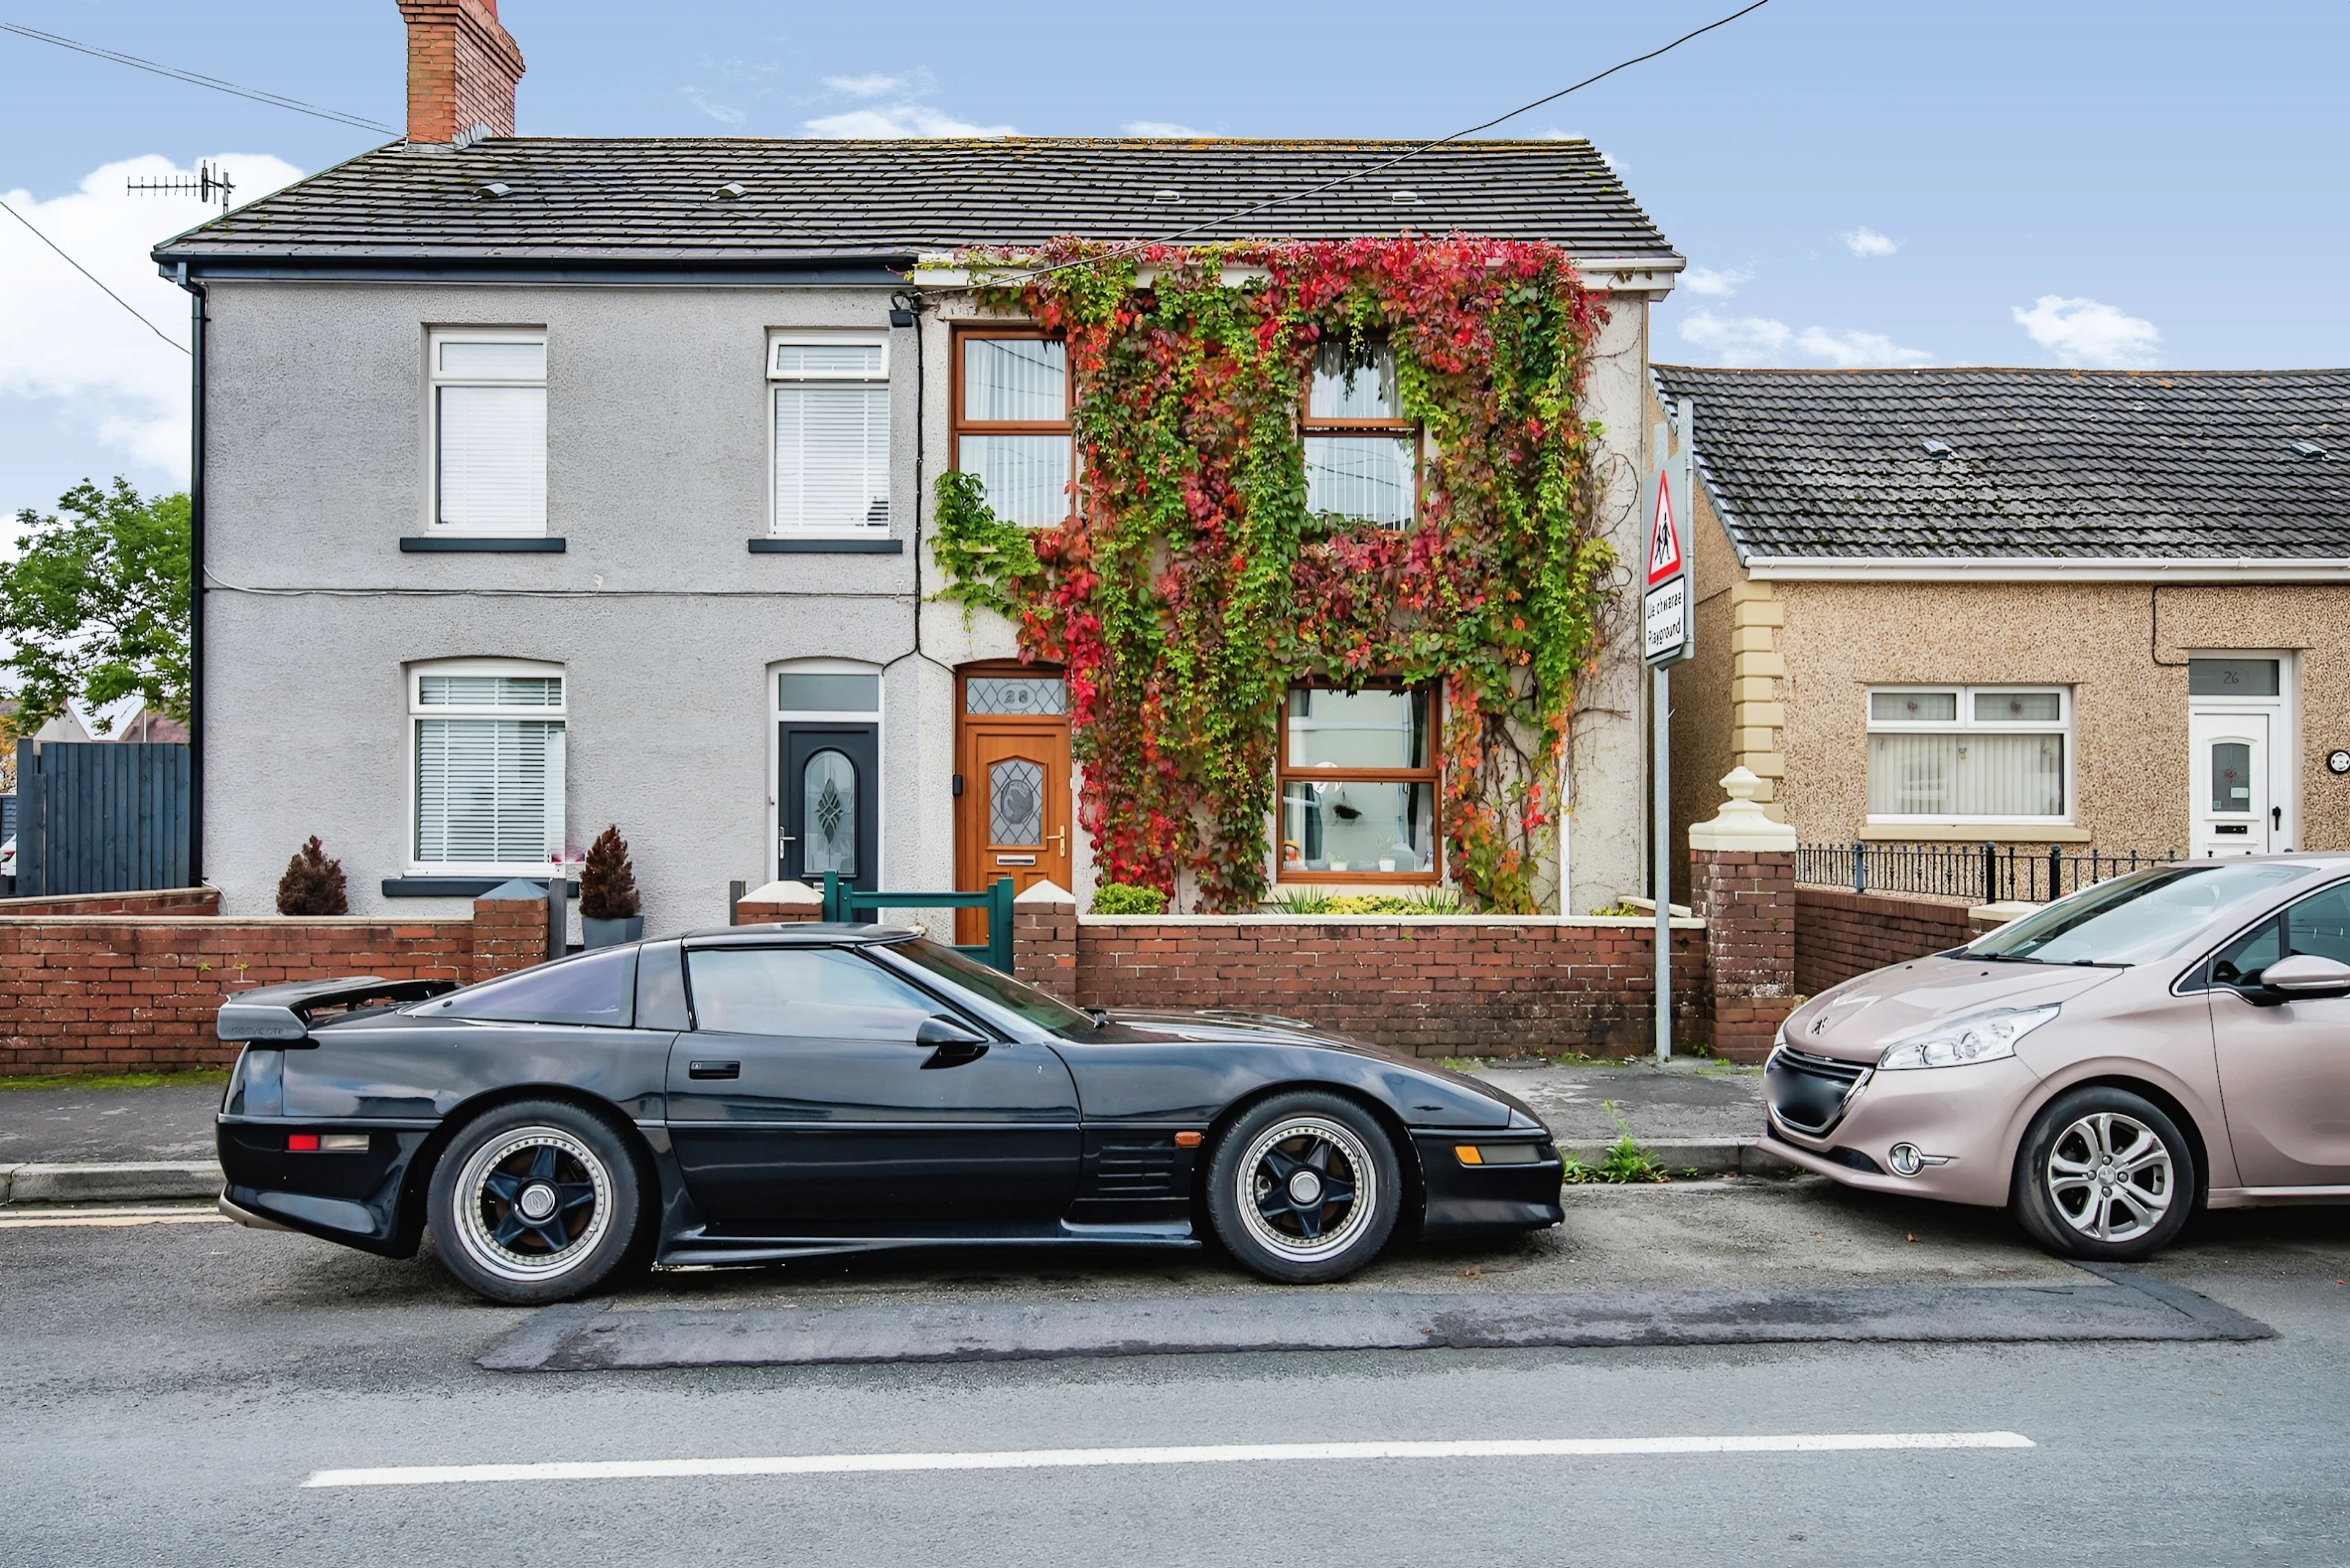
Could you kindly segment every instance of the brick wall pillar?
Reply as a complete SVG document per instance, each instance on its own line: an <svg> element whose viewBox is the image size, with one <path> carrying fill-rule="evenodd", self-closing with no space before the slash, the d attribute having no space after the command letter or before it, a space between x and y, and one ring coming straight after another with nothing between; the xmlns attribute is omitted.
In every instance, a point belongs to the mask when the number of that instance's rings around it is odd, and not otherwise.
<svg viewBox="0 0 2350 1568"><path fill-rule="evenodd" d="M823 896L819 890L796 880L776 880L747 893L734 907L734 925L816 921L821 919Z"/></svg>
<svg viewBox="0 0 2350 1568"><path fill-rule="evenodd" d="M1076 904L1073 895L1046 879L1016 896L1014 904L1014 948L1015 978L1039 987L1065 1002L1076 1004L1078 931Z"/></svg>
<svg viewBox="0 0 2350 1568"><path fill-rule="evenodd" d="M1795 1004L1794 833L1792 827L1769 820L1756 799L1762 781L1742 766L1721 781L1731 797L1713 819L1690 828L1692 909L1706 923L1714 1049L1730 1060L1753 1062L1766 1056L1779 1025Z"/></svg>
<svg viewBox="0 0 2350 1568"><path fill-rule="evenodd" d="M472 977L476 981L546 961L550 955L550 926L548 895L545 886L518 878L492 889L473 901Z"/></svg>

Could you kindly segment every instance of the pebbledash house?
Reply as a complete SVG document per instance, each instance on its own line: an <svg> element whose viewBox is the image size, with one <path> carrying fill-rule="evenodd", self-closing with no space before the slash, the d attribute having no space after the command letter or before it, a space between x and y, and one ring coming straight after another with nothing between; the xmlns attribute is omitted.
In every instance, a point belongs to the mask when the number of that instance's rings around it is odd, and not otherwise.
<svg viewBox="0 0 2350 1568"><path fill-rule="evenodd" d="M504 878L540 877L611 823L629 840L652 930L723 922L728 883L839 876L866 888L1155 884L1185 909L1238 909L1292 891L1467 893L1471 907L1577 913L1643 891L1647 854L1638 630L1623 609L1646 436L1648 314L1683 264L1587 141L1463 142L1399 161L1407 144L1333 140L555 139L514 134L521 56L487 0L400 0L410 26L409 134L159 245L154 257L197 301L197 859L228 914L266 914L289 853L315 833L348 872L353 914L448 914Z"/></svg>

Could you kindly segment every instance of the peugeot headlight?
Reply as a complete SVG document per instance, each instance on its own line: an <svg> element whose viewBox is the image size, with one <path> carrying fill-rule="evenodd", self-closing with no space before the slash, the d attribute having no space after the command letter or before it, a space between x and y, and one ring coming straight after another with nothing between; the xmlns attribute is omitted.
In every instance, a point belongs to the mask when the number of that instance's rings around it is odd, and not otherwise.
<svg viewBox="0 0 2350 1568"><path fill-rule="evenodd" d="M2017 1043L2023 1035L2057 1016L2059 1006L2050 1004L2032 1009L1993 1009L1930 1025L1888 1045L1877 1064L1879 1070L1897 1070L1968 1064L2014 1056Z"/></svg>

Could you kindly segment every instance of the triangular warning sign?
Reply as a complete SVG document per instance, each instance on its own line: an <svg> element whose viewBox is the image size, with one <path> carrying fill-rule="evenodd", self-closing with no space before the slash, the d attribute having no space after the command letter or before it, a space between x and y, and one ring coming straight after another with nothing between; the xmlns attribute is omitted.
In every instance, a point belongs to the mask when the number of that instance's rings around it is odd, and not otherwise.
<svg viewBox="0 0 2350 1568"><path fill-rule="evenodd" d="M1667 476L1659 474L1657 488L1657 503L1652 523L1647 581L1653 587L1680 572L1682 558L1671 502L1671 488Z"/></svg>

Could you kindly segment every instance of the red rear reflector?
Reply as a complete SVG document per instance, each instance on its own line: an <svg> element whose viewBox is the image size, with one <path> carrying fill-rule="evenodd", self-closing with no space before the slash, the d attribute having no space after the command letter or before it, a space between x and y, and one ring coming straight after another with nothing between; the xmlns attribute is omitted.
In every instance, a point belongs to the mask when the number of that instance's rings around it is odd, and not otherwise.
<svg viewBox="0 0 2350 1568"><path fill-rule="evenodd" d="M319 1136L316 1134L296 1134L287 1135L286 1146L288 1152L316 1152L319 1150Z"/></svg>

